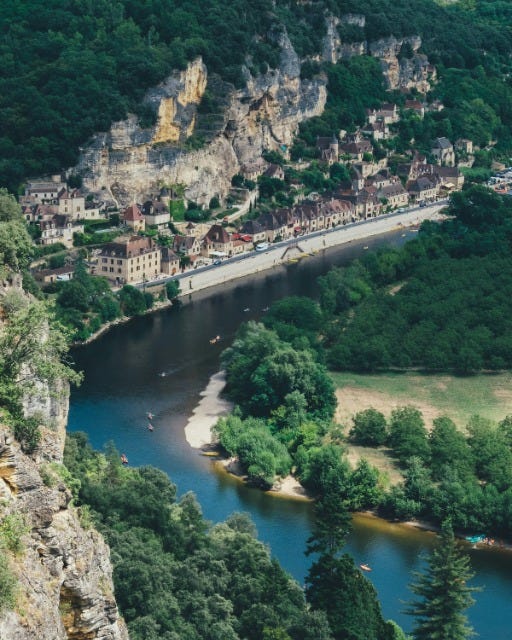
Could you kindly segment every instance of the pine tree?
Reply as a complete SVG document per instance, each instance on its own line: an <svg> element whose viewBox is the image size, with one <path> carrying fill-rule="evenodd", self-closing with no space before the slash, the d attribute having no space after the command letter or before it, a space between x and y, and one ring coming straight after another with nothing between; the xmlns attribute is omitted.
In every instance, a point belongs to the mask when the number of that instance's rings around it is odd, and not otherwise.
<svg viewBox="0 0 512 640"><path fill-rule="evenodd" d="M406 613L415 617L416 621L413 636L415 640L465 640L474 634L463 612L475 602L471 593L480 589L467 586L467 581L473 577L468 558L460 549L455 540L450 520L444 522L439 543L429 558L427 567L424 572L415 572L416 581L410 587L413 593L420 598L409 603Z"/></svg>

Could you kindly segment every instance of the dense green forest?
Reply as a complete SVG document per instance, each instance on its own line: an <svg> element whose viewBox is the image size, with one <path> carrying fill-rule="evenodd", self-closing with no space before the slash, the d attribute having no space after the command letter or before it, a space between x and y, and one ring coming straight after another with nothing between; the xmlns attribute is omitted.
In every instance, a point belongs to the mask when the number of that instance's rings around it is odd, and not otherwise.
<svg viewBox="0 0 512 640"><path fill-rule="evenodd" d="M386 249L370 255L354 263L345 271L334 270L319 280L321 306L328 318L325 345L327 362L333 368L369 371L392 367L402 369L413 367L466 373L482 370L497 370L512 367L511 318L512 269L510 260L512 224L512 203L509 198L497 195L482 186L452 195L448 212L452 217L441 225L430 223L424 225L417 239L400 249Z"/></svg>
<svg viewBox="0 0 512 640"><path fill-rule="evenodd" d="M252 640L398 640L403 637L395 625L383 620L375 590L349 557L323 553L308 579L307 592L311 602L307 605L302 588L285 573L263 544L256 539L254 525L245 514L234 514L224 523L213 525L205 521L195 497L190 492L178 498L176 488L164 472L151 467L131 469L122 466L118 452L110 446L105 455L93 451L84 434L76 433L68 437L65 453L65 465L72 475L75 499L79 506L83 523L93 522L103 532L111 548L117 602L134 640L236 640L240 638ZM332 518L314 538L321 547L326 529L338 535L337 552L343 545L348 527L345 519L343 528ZM336 612L332 606L332 590L336 593ZM326 580L330 575L330 584L326 593Z"/></svg>
<svg viewBox="0 0 512 640"><path fill-rule="evenodd" d="M340 33L345 40L421 34L424 50L439 68L441 94L452 92L464 101L448 119L457 128L456 112L475 99L465 95L480 90L483 80L473 81L474 70L482 68L486 91L477 94L483 105L472 105L468 113L483 112L502 119L492 128L504 133L503 126L509 125L509 57L512 46L510 5L506 2L466 2L443 6L431 0L367 0L363 2L344 0L324 0L306 4L288 0L278 2L234 0L224 4L215 0L202 1L164 0L155 1L123 0L118 2L59 0L2 3L0 14L2 76L0 80L0 184L16 192L25 177L58 171L75 163L79 147L94 131L107 129L112 121L123 118L129 111L138 113L144 126L155 117L141 101L146 90L160 81L173 69L183 68L188 61L201 54L209 70L238 87L244 84L243 64L256 74L279 65L278 35L285 27L298 53L303 58L320 52L327 10L337 16L350 12L366 14L365 29L340 24ZM364 97L371 105L382 93L372 91L377 82L371 62L354 62L328 70L330 90L336 100L339 86L353 71L364 72L360 87L356 78L349 96L357 98L353 109L357 117ZM314 130L329 129L355 121L346 104L334 118L331 107L324 119L313 125ZM308 75L320 69L308 59L303 71ZM436 122L436 132L445 132L448 126Z"/></svg>

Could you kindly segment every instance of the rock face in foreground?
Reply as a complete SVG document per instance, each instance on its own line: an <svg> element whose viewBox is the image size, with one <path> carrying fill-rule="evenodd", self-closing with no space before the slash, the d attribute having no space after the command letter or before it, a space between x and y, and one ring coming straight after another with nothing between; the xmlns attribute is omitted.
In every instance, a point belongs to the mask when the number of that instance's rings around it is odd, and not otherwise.
<svg viewBox="0 0 512 640"><path fill-rule="evenodd" d="M71 493L62 480L67 473L62 464L69 402L69 385L62 383L51 389L40 383L26 393L23 404L25 415L38 416L41 424L41 443L32 455L25 454L7 426L0 423L0 525L15 521L22 544L22 550L16 554L0 545L0 554L6 554L11 572L17 580L14 609L0 612L0 640L127 640L128 636L124 623L119 616L113 592L112 571L108 547L99 533L92 528L81 524L78 510L71 505ZM21 278L10 285L21 292ZM11 289L1 284L0 297Z"/></svg>
<svg viewBox="0 0 512 640"><path fill-rule="evenodd" d="M71 494L58 475L62 446L56 443L52 460L35 460L23 453L7 428L0 425L0 519L11 514L22 514L28 533L23 536L24 552L10 559L10 566L19 582L15 610L6 612L0 616L0 639L5 640L63 640L67 639L86 640L126 640L128 636L124 624L119 617L113 592L112 573L108 548L100 534L93 529L86 529L80 524L77 509L70 507ZM44 440L49 441L51 435L47 432ZM59 433L51 431L59 439Z"/></svg>

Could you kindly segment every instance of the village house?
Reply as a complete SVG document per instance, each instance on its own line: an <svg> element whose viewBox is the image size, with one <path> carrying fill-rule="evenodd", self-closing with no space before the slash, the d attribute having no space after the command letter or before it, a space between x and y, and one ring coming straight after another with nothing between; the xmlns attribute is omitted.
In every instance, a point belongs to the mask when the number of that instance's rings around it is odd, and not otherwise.
<svg viewBox="0 0 512 640"><path fill-rule="evenodd" d="M175 235L173 241L173 246L172 248L174 252L194 259L201 254L201 243L199 239L195 236L191 236Z"/></svg>
<svg viewBox="0 0 512 640"><path fill-rule="evenodd" d="M434 140L432 144L431 152L434 157L439 165L451 166L455 166L455 155L453 146L451 142L445 137L441 137Z"/></svg>
<svg viewBox="0 0 512 640"><path fill-rule="evenodd" d="M373 148L370 141L363 138L358 141L350 142L341 145L340 149L343 154L350 156L351 161L362 162L364 154L372 154Z"/></svg>
<svg viewBox="0 0 512 640"><path fill-rule="evenodd" d="M161 251L150 237L133 236L128 239L111 243L104 245L99 256L98 265L95 275L103 276L116 285L130 284L144 282L157 278L161 272Z"/></svg>
<svg viewBox="0 0 512 640"><path fill-rule="evenodd" d="M319 151L321 160L331 165L338 162L339 156L339 144L338 140L334 134L332 137L317 137L316 142L316 149Z"/></svg>
<svg viewBox="0 0 512 640"><path fill-rule="evenodd" d="M264 172L263 175L268 178L276 178L274 179L284 180L285 176L283 168L277 164L270 164Z"/></svg>
<svg viewBox="0 0 512 640"><path fill-rule="evenodd" d="M202 245L202 255L209 257L219 257L220 254L227 256L233 255L233 241L229 233L221 224L213 224L203 238Z"/></svg>
<svg viewBox="0 0 512 640"><path fill-rule="evenodd" d="M138 206L134 203L125 209L122 213L121 218L125 225L132 229L136 233L145 230L145 219L141 211Z"/></svg>
<svg viewBox="0 0 512 640"><path fill-rule="evenodd" d="M72 220L86 217L85 216L85 197L76 189L70 191L66 188L64 188L59 191L57 199L58 205L58 210L60 214L69 215Z"/></svg>
<svg viewBox="0 0 512 640"><path fill-rule="evenodd" d="M240 230L240 234L250 236L251 240L254 244L265 241L266 237L266 231L258 221L254 220L247 220L243 225Z"/></svg>
<svg viewBox="0 0 512 640"><path fill-rule="evenodd" d="M378 216L381 213L382 205L376 195L376 189L373 187L366 187L356 194L352 192L344 192L340 193L340 199L347 200L353 205L356 219L365 219Z"/></svg>
<svg viewBox="0 0 512 640"><path fill-rule="evenodd" d="M34 223L51 220L54 216L58 214L58 208L56 205L40 204L34 204L30 205L22 205L22 213L27 222Z"/></svg>
<svg viewBox="0 0 512 640"><path fill-rule="evenodd" d="M361 131L365 134L371 136L375 141L384 140L391 138L391 133L388 124L382 120L378 120L375 122L369 122L362 127Z"/></svg>
<svg viewBox="0 0 512 640"><path fill-rule="evenodd" d="M145 224L148 226L152 226L156 227L160 230L166 229L170 221L170 212L168 206L163 202L159 200L148 200L142 206L141 211L145 219Z"/></svg>
<svg viewBox="0 0 512 640"><path fill-rule="evenodd" d="M376 196L387 206L394 208L407 206L409 199L409 195L407 191L403 186L399 179L396 179L395 181L385 186L380 187L376 192Z"/></svg>
<svg viewBox="0 0 512 640"><path fill-rule="evenodd" d="M180 257L171 249L167 247L161 247L161 272L167 275L174 275L178 273L180 268Z"/></svg>
<svg viewBox="0 0 512 640"><path fill-rule="evenodd" d="M73 237L74 233L84 233L84 226L80 224L74 224L69 217L65 215L55 214L49 219L44 219L36 223L39 227L41 235L37 242L44 246L60 243L64 244L68 248L73 247Z"/></svg>
<svg viewBox="0 0 512 640"><path fill-rule="evenodd" d="M420 101L416 100L409 100L409 99L405 101L404 110L409 110L414 112L418 117L423 118L425 114L425 107Z"/></svg>
<svg viewBox="0 0 512 640"><path fill-rule="evenodd" d="M293 216L290 210L283 210L285 209L263 214L258 217L257 221L261 227L265 229L265 240L268 242L272 242L278 239L285 239L293 236Z"/></svg>
<svg viewBox="0 0 512 640"><path fill-rule="evenodd" d="M36 280L44 284L48 284L61 281L68 281L72 279L74 274L74 266L72 265L65 266L53 269L45 269L34 271L33 275Z"/></svg>
<svg viewBox="0 0 512 640"><path fill-rule="evenodd" d="M60 181L60 177L56 178L57 179L46 182L28 182L25 189L25 197L27 203L43 204L48 203L55 203L57 200L59 192L66 188L66 184Z"/></svg>
<svg viewBox="0 0 512 640"><path fill-rule="evenodd" d="M264 173L268 166L268 163L262 158L258 158L256 161L242 165L241 170L241 174L244 178L252 181L256 181L258 177Z"/></svg>
<svg viewBox="0 0 512 640"><path fill-rule="evenodd" d="M436 200L437 190L437 181L432 177L423 176L410 181L407 183L406 188L411 198L415 202L430 202Z"/></svg>
<svg viewBox="0 0 512 640"><path fill-rule="evenodd" d="M379 121L381 121L389 125L398 122L400 118L399 110L397 104L387 103L383 103L379 109L366 109L367 120L370 124Z"/></svg>

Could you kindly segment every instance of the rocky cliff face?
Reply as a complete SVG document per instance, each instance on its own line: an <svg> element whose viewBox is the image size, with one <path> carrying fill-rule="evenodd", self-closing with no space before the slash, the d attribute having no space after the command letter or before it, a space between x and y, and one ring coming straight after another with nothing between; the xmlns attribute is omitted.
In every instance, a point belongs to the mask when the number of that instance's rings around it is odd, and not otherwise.
<svg viewBox="0 0 512 640"><path fill-rule="evenodd" d="M109 131L96 135L83 150L76 170L84 177L84 186L91 190L109 193L122 205L156 194L162 185L184 184L186 199L206 205L213 196L223 197L229 192L232 176L239 172L244 164L254 162L265 149L283 149L290 145L302 121L322 113L326 102L326 78L322 76L311 80L300 79L300 61L285 32L277 36L281 52L279 69L254 77L246 70L246 85L241 91L224 84L222 113L210 115L215 122L215 132L200 149L192 150L191 137L202 132L197 108L209 82L206 68L200 59L191 62L185 70L172 75L163 83L148 93L145 99L157 115L156 125L142 130L135 115L114 124ZM428 91L432 70L425 55L417 53L422 41L417 37L400 39L390 38L371 43L365 42L343 43L337 29L340 19L331 17L327 21L327 34L324 40L322 59L333 62L356 55L369 54L380 58L388 89L416 87L421 92ZM349 14L341 20L356 27L364 27L365 19L363 15ZM413 53L411 58L399 56L403 43L409 43Z"/></svg>
<svg viewBox="0 0 512 640"><path fill-rule="evenodd" d="M416 89L421 93L425 93L431 89L431 81L435 78L435 71L424 54L417 53L421 46L421 38L417 36L411 36L403 38L390 37L371 42L365 40L358 42L343 42L338 31L338 27L342 22L364 28L365 22L365 16L350 14L341 19L333 16L327 17L327 30L323 46L323 58L327 61L334 63L342 59L347 59L356 55L370 55L380 59L387 88L391 90L398 89ZM401 57L400 53L404 44L409 45L412 51L412 57Z"/></svg>
<svg viewBox="0 0 512 640"><path fill-rule="evenodd" d="M15 609L0 613L0 640L127 640L128 636L124 623L119 617L113 592L112 573L108 548L103 539L94 529L82 526L77 509L70 505L71 494L61 478L64 470L62 462L68 407L68 388L47 390L41 386L24 402L26 415L37 414L46 425L42 430L42 443L32 456L23 453L8 427L0 424L0 523L13 514L21 515L26 531L22 536L23 550L16 556L0 548L0 553L8 553L10 567L18 582Z"/></svg>
<svg viewBox="0 0 512 640"><path fill-rule="evenodd" d="M96 135L83 151L77 169L84 177L84 184L89 190L109 190L120 204L126 204L134 198L141 198L157 191L162 184L185 184L187 188L185 194L188 199L207 204L214 195L225 196L230 189L232 176L238 172L244 163L254 161L264 149L276 149L291 143L301 121L322 113L326 99L325 78L304 81L300 79L300 62L286 34L280 34L281 57L279 69L254 78L247 70L245 88L236 92L232 87L225 96L226 106L217 127L218 131L209 144L198 150L187 150L187 141L194 132L197 116L197 108L207 84L207 70L201 60L190 63L185 71L175 74L146 96L147 102L157 107L158 117L155 126L149 129L140 129L135 116L114 124L109 132Z"/></svg>

